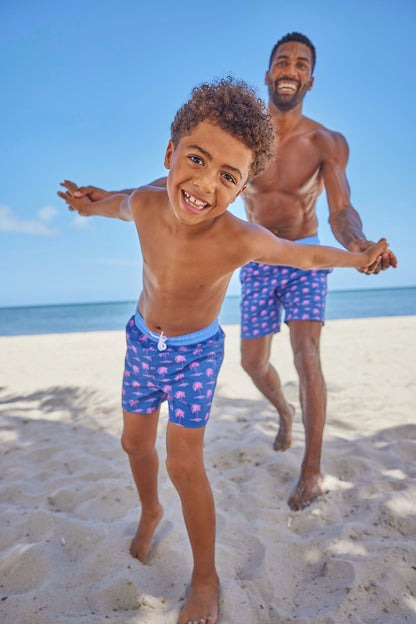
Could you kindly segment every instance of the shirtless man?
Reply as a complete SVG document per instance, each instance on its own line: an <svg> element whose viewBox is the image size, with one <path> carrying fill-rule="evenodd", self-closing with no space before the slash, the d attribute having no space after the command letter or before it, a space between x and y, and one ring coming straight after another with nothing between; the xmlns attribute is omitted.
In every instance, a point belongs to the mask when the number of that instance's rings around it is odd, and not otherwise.
<svg viewBox="0 0 416 624"><path fill-rule="evenodd" d="M336 239L351 252L363 251L373 244L364 235L360 217L350 202L350 191L345 171L348 159L348 146L345 137L302 115L303 98L312 87L315 61L315 48L308 38L298 33L291 33L282 38L273 48L265 81L269 91L268 109L274 123L276 135L275 157L264 172L251 181L243 195L248 220L266 227L278 237L307 244L317 242L318 221L316 214L316 201L325 187L329 208L329 222ZM321 329L324 319L327 271L299 271L284 267L275 267L251 263L241 270L242 294L242 365L258 388L277 410L280 418L280 426L274 442L275 451L284 451L290 447L294 407L287 402L283 394L279 377L269 360L273 334L280 330L280 306L285 307L285 320L289 327L294 359L300 382L300 400L306 440L305 454L297 487L289 500L290 507L295 510L302 509L322 493L321 450L326 408L326 388L321 368L319 348ZM397 264L394 254L385 250L380 261L370 267L365 273L377 273Z"/></svg>

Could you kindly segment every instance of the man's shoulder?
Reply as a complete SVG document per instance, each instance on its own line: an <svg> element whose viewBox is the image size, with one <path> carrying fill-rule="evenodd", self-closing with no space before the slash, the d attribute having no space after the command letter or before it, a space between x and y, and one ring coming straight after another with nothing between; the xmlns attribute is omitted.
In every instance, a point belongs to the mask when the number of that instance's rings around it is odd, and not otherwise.
<svg viewBox="0 0 416 624"><path fill-rule="evenodd" d="M341 132L332 130L328 128L321 123L306 117L304 117L304 126L311 134L313 139L318 142L324 145L326 144L329 146L348 146L347 142L344 136Z"/></svg>

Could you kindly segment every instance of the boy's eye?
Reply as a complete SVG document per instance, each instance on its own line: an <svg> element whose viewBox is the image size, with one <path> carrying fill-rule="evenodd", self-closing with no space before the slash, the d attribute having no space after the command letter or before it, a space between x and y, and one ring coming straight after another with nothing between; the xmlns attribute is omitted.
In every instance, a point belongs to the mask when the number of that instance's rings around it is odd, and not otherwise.
<svg viewBox="0 0 416 624"><path fill-rule="evenodd" d="M236 184L236 181L229 173L223 172L222 175L226 180L234 184Z"/></svg>
<svg viewBox="0 0 416 624"><path fill-rule="evenodd" d="M196 155L191 155L190 154L189 159L196 164L203 164L203 162L202 158Z"/></svg>

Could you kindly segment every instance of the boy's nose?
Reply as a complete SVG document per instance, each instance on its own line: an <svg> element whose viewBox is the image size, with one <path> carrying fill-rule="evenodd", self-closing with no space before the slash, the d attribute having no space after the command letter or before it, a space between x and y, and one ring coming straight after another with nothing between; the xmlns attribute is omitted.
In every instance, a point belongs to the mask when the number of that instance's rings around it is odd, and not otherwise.
<svg viewBox="0 0 416 624"><path fill-rule="evenodd" d="M205 173L195 177L193 181L195 188L201 192L208 193L212 193L215 188L215 183L216 177L212 174Z"/></svg>

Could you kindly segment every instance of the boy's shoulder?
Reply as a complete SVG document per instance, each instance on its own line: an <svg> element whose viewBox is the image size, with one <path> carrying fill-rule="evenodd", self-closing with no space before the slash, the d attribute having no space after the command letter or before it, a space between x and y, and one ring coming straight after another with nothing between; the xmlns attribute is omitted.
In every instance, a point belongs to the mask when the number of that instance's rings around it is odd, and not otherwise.
<svg viewBox="0 0 416 624"><path fill-rule="evenodd" d="M152 185L145 185L135 189L130 196L130 204L132 208L144 208L148 206L162 205L167 199L167 192L165 188Z"/></svg>

